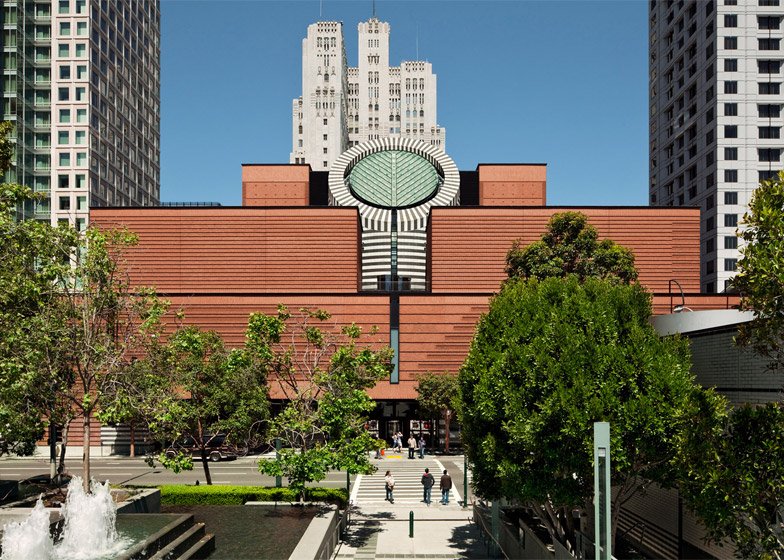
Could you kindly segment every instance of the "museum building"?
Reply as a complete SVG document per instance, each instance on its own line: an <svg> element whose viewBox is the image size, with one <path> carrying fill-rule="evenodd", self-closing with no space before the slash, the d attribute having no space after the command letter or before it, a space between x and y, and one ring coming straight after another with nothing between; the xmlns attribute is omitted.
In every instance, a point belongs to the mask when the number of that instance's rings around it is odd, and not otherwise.
<svg viewBox="0 0 784 560"><path fill-rule="evenodd" d="M505 255L517 238L524 244L539 240L551 215L568 210L585 213L602 238L609 238L633 251L641 282L653 295L655 314L666 314L678 306L693 310L730 308L737 305L737 296L700 294L700 209L685 207L555 207L546 205L546 164L479 164L474 171L459 171L449 156L431 144L411 139L385 138L356 145L339 156L328 171L313 171L308 164L243 164L242 169L242 207L104 207L91 209L92 223L101 227L125 227L139 235L139 244L126 254L132 280L136 285L152 287L185 311L186 322L219 332L230 346L243 344L248 315L253 312L275 313L278 305L327 309L337 324L356 323L368 330L375 325L378 341L395 349L394 372L369 392L378 403L373 424L381 438L399 429L406 434L423 426L416 412L416 375L427 372L456 372L466 356L476 323L505 278Z"/></svg>

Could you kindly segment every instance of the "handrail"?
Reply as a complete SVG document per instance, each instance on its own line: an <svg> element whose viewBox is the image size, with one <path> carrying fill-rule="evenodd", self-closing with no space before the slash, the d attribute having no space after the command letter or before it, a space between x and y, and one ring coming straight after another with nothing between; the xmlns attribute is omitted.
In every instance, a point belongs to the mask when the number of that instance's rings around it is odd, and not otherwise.
<svg viewBox="0 0 784 560"><path fill-rule="evenodd" d="M500 542L495 539L492 534L492 531L487 528L485 521L482 515L481 509L487 509L478 504L474 501L474 518L478 517L479 521L482 526L482 533L487 537L494 542L498 550L507 560L510 560L510 558L506 553L500 543ZM478 509L480 510L478 515L476 515Z"/></svg>

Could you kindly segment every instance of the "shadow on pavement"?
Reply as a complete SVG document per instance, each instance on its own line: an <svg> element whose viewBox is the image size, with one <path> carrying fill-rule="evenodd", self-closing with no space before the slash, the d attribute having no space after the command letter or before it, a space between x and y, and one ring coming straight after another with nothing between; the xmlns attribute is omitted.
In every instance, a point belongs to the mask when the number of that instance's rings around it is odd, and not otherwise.
<svg viewBox="0 0 784 560"><path fill-rule="evenodd" d="M347 535L343 540L343 543L357 550L358 550L365 546L373 535L381 531L381 523L378 521L371 521L353 521Z"/></svg>
<svg viewBox="0 0 784 560"><path fill-rule="evenodd" d="M456 555L472 559L487 559L494 558L488 555L488 550L480 535L480 529L473 523L467 523L453 529L452 535L449 540L449 547L454 550Z"/></svg>

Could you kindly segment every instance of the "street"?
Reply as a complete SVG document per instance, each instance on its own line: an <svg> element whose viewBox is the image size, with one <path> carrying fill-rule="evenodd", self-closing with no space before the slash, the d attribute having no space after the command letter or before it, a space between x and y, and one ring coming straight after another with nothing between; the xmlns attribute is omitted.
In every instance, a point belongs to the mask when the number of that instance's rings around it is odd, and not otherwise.
<svg viewBox="0 0 784 560"><path fill-rule="evenodd" d="M108 480L113 484L147 485L152 486L167 484L193 484L198 480L201 485L205 483L204 471L200 461L194 460L194 469L176 474L157 464L155 468L150 468L144 461L143 457L111 457L91 459L92 477L99 482ZM211 462L209 466L213 484L275 486L275 478L260 474L256 468L260 456L248 456L232 461ZM0 479L14 479L21 480L38 475L49 475L49 459L43 457L27 458L3 457L0 461ZM326 480L312 485L336 488L346 488L346 473L337 471L328 473ZM70 458L66 457L66 472L73 476L82 475L81 455L77 450Z"/></svg>

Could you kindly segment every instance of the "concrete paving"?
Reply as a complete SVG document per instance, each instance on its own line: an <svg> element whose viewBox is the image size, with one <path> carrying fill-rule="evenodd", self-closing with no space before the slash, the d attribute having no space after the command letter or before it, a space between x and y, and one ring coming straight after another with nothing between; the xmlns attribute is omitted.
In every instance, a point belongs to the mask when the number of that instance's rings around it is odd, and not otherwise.
<svg viewBox="0 0 784 560"><path fill-rule="evenodd" d="M479 529L471 520L471 508L463 509L459 502L462 498L462 457L439 457L427 456L423 459L408 460L406 455L390 454L385 459L374 461L378 469L374 475L358 477L352 489L353 502L347 538L338 547L332 559L368 560L376 558L457 559L490 559ZM440 504L439 479L444 467L449 471L454 483L449 505ZM425 467L429 467L436 480L431 504L422 503L423 493L420 480ZM383 480L386 470L391 470L396 480L394 505L385 501ZM413 537L410 535L410 515L413 511Z"/></svg>

